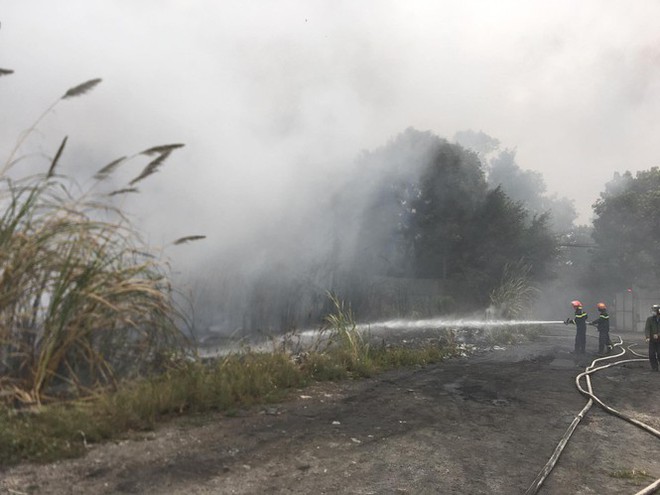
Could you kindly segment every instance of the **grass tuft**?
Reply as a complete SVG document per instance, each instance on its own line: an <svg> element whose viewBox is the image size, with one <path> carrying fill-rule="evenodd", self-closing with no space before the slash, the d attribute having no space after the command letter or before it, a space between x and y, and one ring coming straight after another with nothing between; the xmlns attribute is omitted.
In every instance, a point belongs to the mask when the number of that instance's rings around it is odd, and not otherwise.
<svg viewBox="0 0 660 495"><path fill-rule="evenodd" d="M654 479L654 477L644 470L632 468L633 469L620 469L609 473L609 477L613 478L633 481L637 485L648 483L648 481Z"/></svg>
<svg viewBox="0 0 660 495"><path fill-rule="evenodd" d="M495 316L507 319L514 319L519 318L539 294L539 290L530 283L529 274L531 266L522 262L512 264L506 264L499 285L491 291L490 296L491 305L499 313Z"/></svg>
<svg viewBox="0 0 660 495"><path fill-rule="evenodd" d="M414 348L367 345L364 337L359 337L351 313L339 299L332 296L335 312L327 320L340 326L329 329L324 344L315 343L310 351L302 351L297 344L295 353L283 346L275 346L271 352L254 352L249 349L214 360L187 360L172 354L163 366L163 371L146 377L122 381L116 388L99 389L95 394L82 399L43 405L24 413L0 408L0 464L12 464L27 460L41 462L84 454L89 444L119 437L130 431L146 431L155 428L158 423L175 416L212 411L233 415L239 410L260 404L281 401L292 392L313 382L369 376L395 367L428 365L455 354L455 346L439 340Z"/></svg>
<svg viewBox="0 0 660 495"><path fill-rule="evenodd" d="M7 170L19 161L13 158L20 146L58 101L86 94L100 83L102 79L92 79L70 89L39 117L33 126L21 135L0 173L0 396L4 402L23 406L90 395L98 388L114 386L124 378L135 378L154 371L166 369L168 356L192 355L191 347L178 325L186 318L174 305L167 262L152 254L123 212L109 201L108 196L95 192L95 186L126 158L118 159L97 172L97 181L84 191L73 180L55 173L68 139L64 137L46 172L17 179L8 176ZM157 166L174 150L183 146L178 144L151 148L160 154ZM114 193L138 191L132 187ZM151 174L155 170L154 159L151 163Z"/></svg>

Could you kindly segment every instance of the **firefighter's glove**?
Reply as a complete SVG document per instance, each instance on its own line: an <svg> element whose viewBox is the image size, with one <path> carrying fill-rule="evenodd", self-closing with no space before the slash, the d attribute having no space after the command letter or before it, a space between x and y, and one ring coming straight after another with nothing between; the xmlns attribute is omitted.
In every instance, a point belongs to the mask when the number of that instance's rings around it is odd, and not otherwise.
<svg viewBox="0 0 660 495"><path fill-rule="evenodd" d="M568 318L563 322L567 325L575 323L573 322L575 321L569 318Z"/></svg>
<svg viewBox="0 0 660 495"><path fill-rule="evenodd" d="M653 336L653 340L658 340L658 336L659 338L658 334L654 334Z"/></svg>

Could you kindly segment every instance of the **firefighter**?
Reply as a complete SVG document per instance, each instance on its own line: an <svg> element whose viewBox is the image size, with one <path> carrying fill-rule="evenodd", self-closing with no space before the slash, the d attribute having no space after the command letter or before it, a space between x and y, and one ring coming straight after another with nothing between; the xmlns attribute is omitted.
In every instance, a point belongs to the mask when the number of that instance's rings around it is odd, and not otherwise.
<svg viewBox="0 0 660 495"><path fill-rule="evenodd" d="M567 318L564 323L567 324L576 324L576 333L574 354L585 354L586 340L586 327L588 319L587 313L583 311L582 303L578 300L573 300L571 303L575 313L573 318Z"/></svg>
<svg viewBox="0 0 660 495"><path fill-rule="evenodd" d="M660 351L660 305L653 305L651 309L652 315L647 318L645 326L645 331L646 341L649 345L649 352L648 350L650 366L653 371L657 372L659 363Z"/></svg>
<svg viewBox="0 0 660 495"><path fill-rule="evenodd" d="M610 339L609 332L610 323L606 305L600 301L597 305L597 309L599 313L599 318L591 322L588 324L596 326L599 334L599 339L598 350L599 354L604 354L604 352L607 348L607 352L611 351L613 347Z"/></svg>

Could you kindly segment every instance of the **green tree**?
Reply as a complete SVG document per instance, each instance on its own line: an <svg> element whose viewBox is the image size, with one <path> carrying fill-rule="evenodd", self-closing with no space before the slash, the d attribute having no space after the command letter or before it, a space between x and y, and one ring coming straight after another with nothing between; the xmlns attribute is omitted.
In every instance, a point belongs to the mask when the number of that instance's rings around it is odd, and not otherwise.
<svg viewBox="0 0 660 495"><path fill-rule="evenodd" d="M521 201L529 212L533 215L549 214L547 219L548 225L553 231L562 233L570 231L577 216L573 201L566 198L548 194L546 185L542 174L538 171L522 169L516 161L516 151L509 149L499 149L499 141L481 132L463 131L455 134L455 140L462 145L478 152L484 166L489 187L493 188L501 187L506 194L515 201Z"/></svg>
<svg viewBox="0 0 660 495"><path fill-rule="evenodd" d="M441 140L437 145L420 178L419 193L412 204L411 229L409 237L414 243L416 275L420 277L439 278L448 279L461 272L464 267L462 261L466 239L480 202L487 192L487 186L481 164L476 154L466 150L460 146Z"/></svg>
<svg viewBox="0 0 660 495"><path fill-rule="evenodd" d="M556 242L547 225L548 214L530 217L522 202L513 201L499 187L489 191L483 201L479 204L466 236L466 242L462 249L464 256L461 264L465 272L472 272L471 282L491 287L502 276L502 268L508 264L521 263L529 267L528 274L532 280L540 280L548 276L549 263L557 254Z"/></svg>
<svg viewBox="0 0 660 495"><path fill-rule="evenodd" d="M513 201L500 186L489 190L481 161L476 153L431 134L409 129L386 146L361 158L366 179L358 181L360 194L369 198L360 218L355 267L374 274L444 279L458 297L469 294L471 298L487 305L489 292L501 281L505 266L526 265L530 278L539 279L546 276L548 264L556 254L556 244L548 225L548 214L532 215L521 201Z"/></svg>
<svg viewBox="0 0 660 495"><path fill-rule="evenodd" d="M39 403L45 397L87 395L95 389L116 384L119 379L160 370L170 359L190 352L190 344L179 325L187 316L179 310L169 278L168 263L144 242L124 211L113 203L115 195L138 191L133 186L153 174L180 144L156 146L114 161L98 170L90 187L82 188L73 179L61 174L59 169L68 137L64 138L54 156L45 158L43 172L32 174L11 170L21 162L21 147L60 103L90 92L102 81L98 77L72 87L56 100L19 138L0 168L0 377L0 391L5 395L26 403ZM147 165L122 189L102 193L103 183L116 168L137 157L150 157ZM175 246L204 236L189 236L174 241ZM12 72L0 70L1 76Z"/></svg>
<svg viewBox="0 0 660 495"><path fill-rule="evenodd" d="M660 257L660 241L656 235L660 230L660 168L654 167L649 170L637 172L634 177L629 171L622 174L616 173L593 206L595 214L593 236L598 248L592 261L591 282L614 290L630 286L631 284L646 285L654 282L660 274L660 267L657 262Z"/></svg>
<svg viewBox="0 0 660 495"><path fill-rule="evenodd" d="M516 162L516 152L512 150L503 150L489 162L488 184L492 187L501 187L513 199L522 202L532 215L538 215L547 214L548 225L556 232L569 232L574 226L574 222L577 217L574 202L564 197L559 197L555 194L551 195L547 194L547 188L542 174L538 171L522 169Z"/></svg>
<svg viewBox="0 0 660 495"><path fill-rule="evenodd" d="M420 176L425 167L432 161L435 151L447 142L429 132L423 132L408 128L384 146L370 152L365 152L357 159L355 176L351 178L351 185L343 190L340 198L335 202L343 229L341 242L344 255L353 259L354 270L380 275L410 277L415 276L414 259L415 234L411 231L416 212L414 204L420 193ZM356 231L355 239L350 235L350 231Z"/></svg>

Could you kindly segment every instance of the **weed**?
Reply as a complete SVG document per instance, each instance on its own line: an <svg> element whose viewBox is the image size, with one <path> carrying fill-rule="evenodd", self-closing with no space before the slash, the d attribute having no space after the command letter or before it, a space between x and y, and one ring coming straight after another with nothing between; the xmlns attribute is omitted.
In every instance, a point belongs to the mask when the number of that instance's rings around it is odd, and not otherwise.
<svg viewBox="0 0 660 495"><path fill-rule="evenodd" d="M644 470L632 468L633 469L620 469L609 473L609 476L613 478L629 480L633 481L637 484L641 484L645 483L655 478Z"/></svg>
<svg viewBox="0 0 660 495"><path fill-rule="evenodd" d="M23 413L0 408L0 464L10 464L26 460L43 462L83 454L89 444L121 436L130 431L149 431L169 417L219 411L228 416L237 414L239 410L258 404L280 401L290 393L312 382L369 376L385 370L403 366L424 365L440 361L455 353L456 348L442 339L413 348L368 345L364 337L359 335L351 314L339 299L333 298L336 313L327 319L339 325L328 330L328 342L322 345L316 340L311 350L293 354L287 349L275 348L270 352L254 352L248 348L216 360L179 360L172 363L162 372L146 377L121 381L115 389L100 389L84 399L47 404Z"/></svg>
<svg viewBox="0 0 660 495"><path fill-rule="evenodd" d="M123 212L112 203L111 196L95 192L95 186L128 158L119 159L104 167L96 175L96 181L89 189L81 190L73 180L57 174L57 168L65 149L67 138L63 140L45 173L14 179L7 173L21 160L15 156L27 138L58 103L87 93L100 83L101 79L93 79L70 89L57 99L17 141L0 174L0 300L0 384L5 396L26 404L40 403L45 399L90 394L94 388L115 384L119 377L137 376L149 370L167 365L173 354L186 354L190 349L176 322L183 318L174 305L166 263L150 252ZM156 156L130 184L134 184L154 173L180 143L150 148L133 156ZM184 243L204 236L188 236L175 243Z"/></svg>
<svg viewBox="0 0 660 495"><path fill-rule="evenodd" d="M491 308L494 308L495 314L498 318L513 319L519 318L525 309L529 307L539 292L537 288L531 285L529 278L529 273L531 269L530 265L521 261L513 264L506 264L504 268L500 283L496 288L491 291L490 296Z"/></svg>
<svg viewBox="0 0 660 495"><path fill-rule="evenodd" d="M349 371L354 371L367 372L371 366L371 355L368 337L364 335L357 329L357 325L350 307L346 307L345 303L334 294L327 293L334 307L334 312L327 316L325 320L330 326L330 332L329 341L337 346L333 350L338 358L343 361Z"/></svg>

